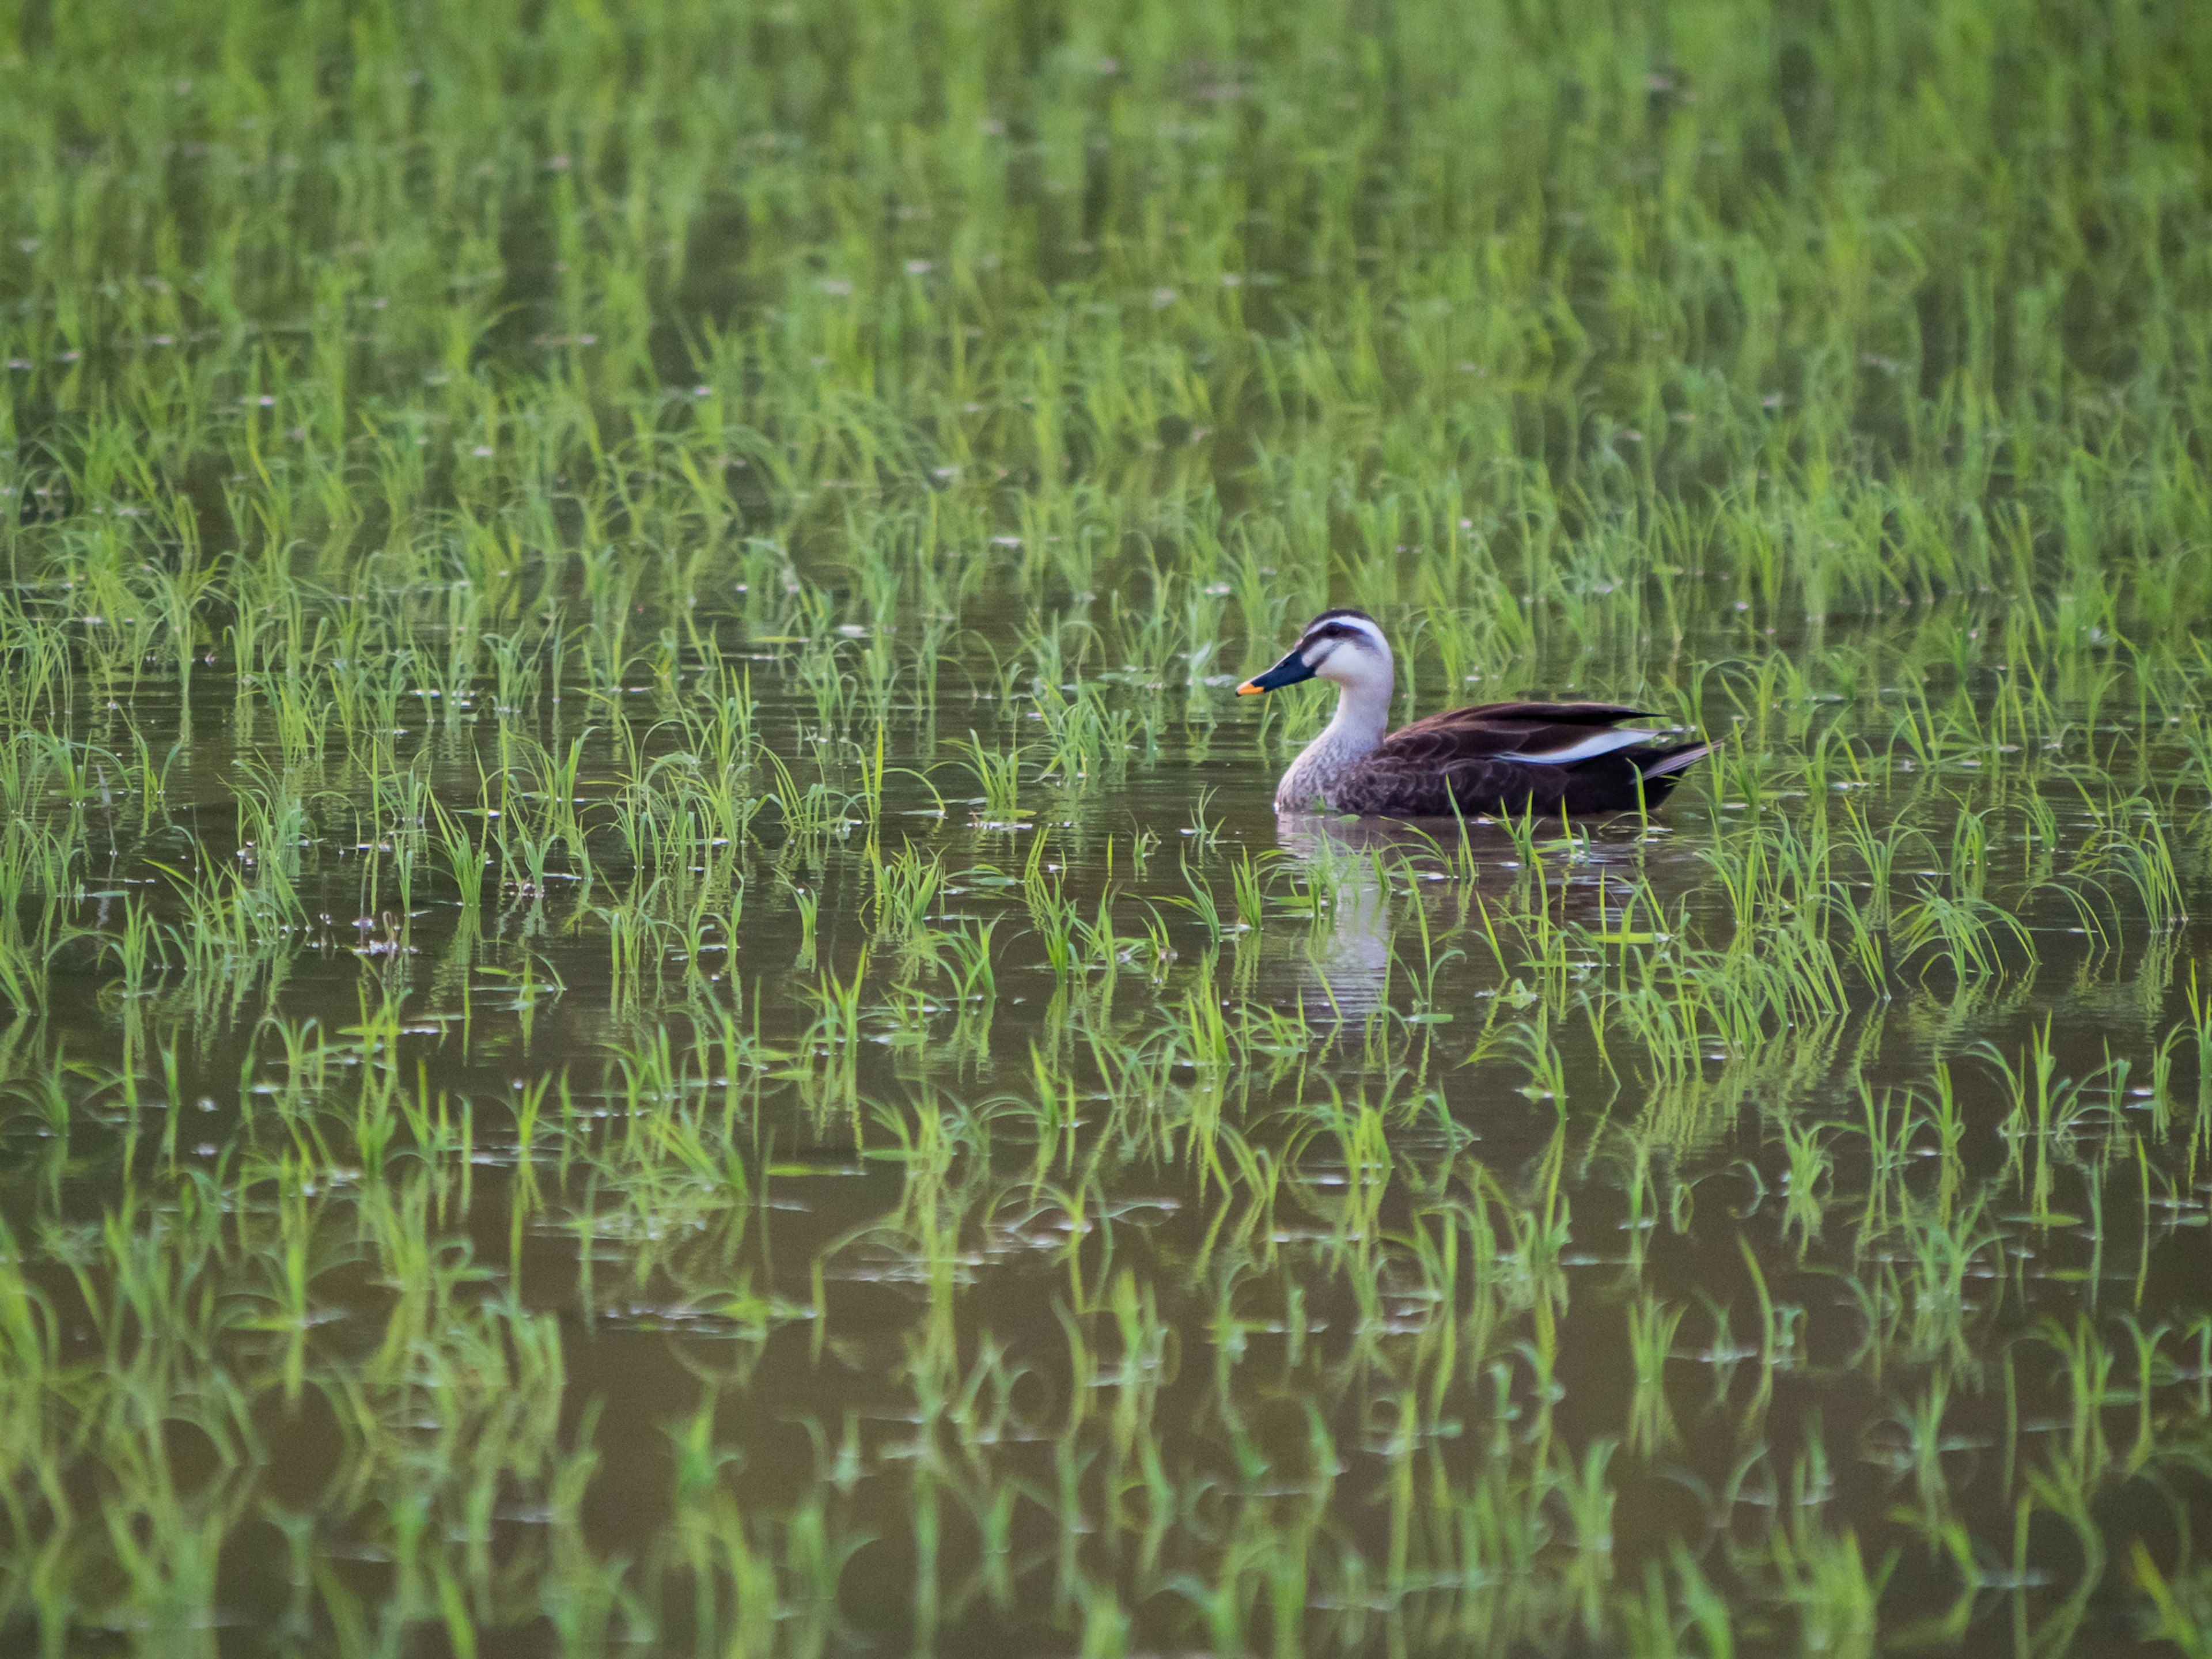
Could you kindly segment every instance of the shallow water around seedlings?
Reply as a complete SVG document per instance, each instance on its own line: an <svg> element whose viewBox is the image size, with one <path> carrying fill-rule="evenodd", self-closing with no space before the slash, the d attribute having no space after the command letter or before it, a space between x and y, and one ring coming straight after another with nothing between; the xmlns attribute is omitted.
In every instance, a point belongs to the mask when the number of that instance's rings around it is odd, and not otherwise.
<svg viewBox="0 0 2212 1659"><path fill-rule="evenodd" d="M1743 4L1613 14L861 6L835 19L709 5L582 8L44 14L9 23L0 603L0 1648L46 1654L1765 1653L2204 1651L2212 1615L2212 1048L2208 398L2207 35L2191 9L2052 3L1995 17L1878 5L1878 27ZM1401 713L1527 694L1630 701L1722 745L1649 820L1408 825L1273 817L1274 780L1328 713L1325 687L1233 696L1326 604L1370 608L1399 652Z"/></svg>

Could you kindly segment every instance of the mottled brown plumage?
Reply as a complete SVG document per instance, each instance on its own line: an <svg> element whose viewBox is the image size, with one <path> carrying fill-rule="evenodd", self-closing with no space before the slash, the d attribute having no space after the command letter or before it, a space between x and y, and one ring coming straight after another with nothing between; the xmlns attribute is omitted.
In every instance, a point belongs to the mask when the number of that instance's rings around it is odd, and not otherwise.
<svg viewBox="0 0 2212 1659"><path fill-rule="evenodd" d="M1589 815L1656 807L1671 790L1681 769L1709 750L1704 743L1635 744L1578 761L1549 762L1540 757L1567 752L1625 720L1648 716L1626 704L1520 702L1479 705L1432 714L1393 732L1340 774L1330 793L1334 810L1365 816L1437 817Z"/></svg>

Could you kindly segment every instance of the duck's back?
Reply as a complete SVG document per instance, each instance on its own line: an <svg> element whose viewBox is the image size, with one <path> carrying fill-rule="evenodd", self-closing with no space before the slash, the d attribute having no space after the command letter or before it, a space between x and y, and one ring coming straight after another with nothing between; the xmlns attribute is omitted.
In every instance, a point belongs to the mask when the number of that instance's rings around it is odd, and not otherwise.
<svg viewBox="0 0 2212 1659"><path fill-rule="evenodd" d="M1656 805L1671 788L1681 769L1708 750L1704 743L1650 744L1648 732L1615 730L1618 722L1649 714L1629 705L1521 702L1474 706L1431 715L1395 732L1336 781L1332 794L1335 810L1366 816L1418 817L1599 814Z"/></svg>

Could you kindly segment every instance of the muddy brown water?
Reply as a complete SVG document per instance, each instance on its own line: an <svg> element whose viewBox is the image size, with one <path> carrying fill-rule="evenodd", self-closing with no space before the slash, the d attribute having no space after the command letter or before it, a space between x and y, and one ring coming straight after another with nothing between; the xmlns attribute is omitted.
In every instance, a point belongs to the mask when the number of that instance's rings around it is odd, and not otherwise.
<svg viewBox="0 0 2212 1659"><path fill-rule="evenodd" d="M2185 1029L2202 925L2102 947L2047 896L2022 908L2039 962L1977 988L1906 979L1745 1054L1715 1044L1687 1082L1656 1083L1626 1040L1600 1054L1578 989L1622 970L1578 942L1561 990L1498 968L1480 918L1534 905L1599 934L1650 931L1650 905L1715 923L1710 788L1686 789L1652 827L1616 823L1528 850L1497 826L1405 828L1276 821L1245 710L1168 731L1121 782L1024 791L1031 817L1008 830L909 781L888 788L874 842L945 858L940 926L997 921L988 1025L871 929L867 823L801 845L763 819L735 939L700 981L659 951L658 988L617 995L598 906L627 901L623 869L489 898L472 919L428 876L404 922L355 916L359 876L335 800L322 801L303 878L324 926L222 988L161 976L134 1000L80 946L58 953L50 1004L9 1033L5 1211L25 1273L50 1302L64 1369L109 1364L87 1308L118 1290L116 1216L178 1287L125 1340L179 1346L179 1389L222 1385L240 1428L227 1448L179 1409L160 1436L179 1510L213 1537L211 1649L250 1653L343 1633L332 1606L413 1606L401 1650L437 1650L457 1638L394 1537L425 1520L487 1652L546 1651L567 1640L557 1585L605 1575L605 1629L661 1651L715 1650L775 1583L774 1644L826 1650L1075 1651L1107 1595L1139 1648L1202 1650L1231 1627L1278 1650L1455 1651L1468 1639L1576 1647L1577 1611L1612 1605L1682 1553L1732 1601L1747 1650L1808 1639L1772 1541L1809 1519L1882 1571L1881 1624L1996 1652L2050 1630L2078 1651L2133 1644L2142 1612L2122 1594L2131 1543L2193 1562L2176 1526L2203 1524L2204 1192L2194 1046L2149 1097L2158 1045ZM471 1271L451 1294L551 1342L561 1382L536 1382L555 1455L592 1455L563 1493L546 1468L462 1479L437 1419L459 1358L392 1366L397 1284L379 1242L409 1237ZM2045 1025L2060 1084L2131 1060L2125 1091L2060 1150L2036 1214L1994 1057L2018 1058ZM411 1155L402 1129L379 1173L342 1148L368 1072L471 1116L468 1150ZM169 794L206 859L231 856L225 696L209 676ZM1020 886L1039 838L1038 865L1090 918L1105 894L1128 959L1056 979ZM1978 1213L1956 1310L1916 1306L1909 1233L1875 1213L1903 1193L1935 1206ZM1942 1060L1966 1126L1951 1163L1924 1128L1887 1181L1859 1135L1871 1102L1929 1101ZM1279 853L1263 927L1216 940L1177 900L1186 863L1228 899L1239 859ZM382 1003L398 1010L396 1049L329 1064L280 1127L269 1103L295 1075L271 1016L337 1049ZM140 845L118 811L82 908L160 893L174 832ZM112 1429L92 1428L56 1463L57 1488L94 1512L141 1486ZM1161 1054L1177 1021L1206 1008L1300 1032L1272 1054L1255 1030L1226 1068ZM306 1331L255 1327L271 1224L315 1262ZM1791 1218L1783 1123L1832 1123L1815 1236ZM741 1176L607 1151L677 1109ZM1636 1389L1628 1311L1644 1297L1681 1312L1658 1401ZM513 1102L558 1077L575 1116L519 1170ZM806 991L861 969L858 1043L825 1037ZM1483 1031L1556 1042L1565 1097L1547 1098L1511 1042L1467 1064ZM117 1567L114 1644L140 1647L164 1615ZM806 721L772 672L763 674L764 740L794 752ZM1364 1103L1387 1132L1388 1184L1337 1135ZM2080 1333L2112 1365L2086 1404L2069 1390L2061 1352ZM679 1077L629 1103L620 1071L665 1039ZM1869 811L1929 815L1942 793L1893 772ZM210 1204L231 1217L203 1247L161 1242L163 1220ZM1593 1468L1612 1504L1600 1536L1574 1514L1571 1482ZM2091 1470L2080 1525L2051 1497L2051 1468ZM1215 1160L1202 1124L1217 1114L1262 1161ZM460 776L473 729L430 735L441 778ZM2162 1330L2146 1399L2125 1321ZM46 1077L76 1103L65 1137L34 1109ZM1421 1265L1415 1236L1455 1255L1449 1295ZM744 1043L741 1077L708 1038L723 1017ZM893 734L894 761L930 765L915 722ZM730 1525L758 1552L751 1582L728 1553ZM1421 988L1417 907L1440 965ZM615 773L604 749L583 768L588 797ZM1297 904L1317 882L1336 894L1318 921ZM819 903L810 948L792 889ZM1259 1219L1256 1170L1282 1172Z"/></svg>

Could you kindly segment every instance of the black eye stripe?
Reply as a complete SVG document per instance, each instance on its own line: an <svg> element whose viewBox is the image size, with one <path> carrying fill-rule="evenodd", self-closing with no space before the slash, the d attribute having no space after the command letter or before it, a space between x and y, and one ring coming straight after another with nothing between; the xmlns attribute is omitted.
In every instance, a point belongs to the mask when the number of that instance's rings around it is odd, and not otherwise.
<svg viewBox="0 0 2212 1659"><path fill-rule="evenodd" d="M1364 638L1360 629L1333 623L1310 630L1300 641L1300 649L1323 641Z"/></svg>

